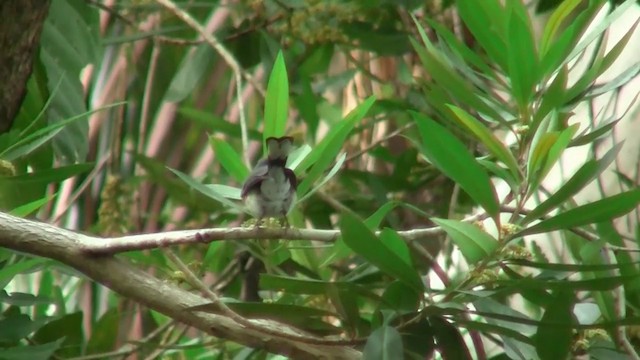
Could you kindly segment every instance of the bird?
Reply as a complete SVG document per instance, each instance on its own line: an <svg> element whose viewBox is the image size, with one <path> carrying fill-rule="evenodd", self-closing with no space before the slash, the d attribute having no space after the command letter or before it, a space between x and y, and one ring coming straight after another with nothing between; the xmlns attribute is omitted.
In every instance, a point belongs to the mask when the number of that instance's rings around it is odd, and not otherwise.
<svg viewBox="0 0 640 360"><path fill-rule="evenodd" d="M241 192L241 197L247 212L257 219L256 227L259 227L263 219L269 217L277 218L284 220L284 224L289 227L287 216L294 204L296 199L297 178L294 172L286 166L287 159L293 147L293 138L288 136L282 137L270 137L266 139L267 157L259 161L253 169L244 183Z"/></svg>

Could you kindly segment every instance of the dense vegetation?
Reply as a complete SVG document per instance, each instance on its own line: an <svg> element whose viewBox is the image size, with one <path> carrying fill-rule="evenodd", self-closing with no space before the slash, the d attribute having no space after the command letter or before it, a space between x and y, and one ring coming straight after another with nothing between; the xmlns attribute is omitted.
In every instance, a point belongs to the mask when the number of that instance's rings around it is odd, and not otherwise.
<svg viewBox="0 0 640 360"><path fill-rule="evenodd" d="M0 359L211 358L326 358L561 359L586 353L594 359L637 358L640 268L632 255L637 243L638 173L619 164L631 145L613 137L618 126L630 120L636 94L623 99L624 91L640 70L640 64L619 59L630 44L637 22L616 39L610 30L622 18L638 11L635 1L613 3L575 0L530 2L510 1L341 1L295 0L170 2L52 0L23 98L9 131L0 134L0 281ZM287 164L298 176L297 203L289 217L290 229L273 220L258 228L239 202L241 185L263 152L266 137L292 135L297 145Z"/></svg>

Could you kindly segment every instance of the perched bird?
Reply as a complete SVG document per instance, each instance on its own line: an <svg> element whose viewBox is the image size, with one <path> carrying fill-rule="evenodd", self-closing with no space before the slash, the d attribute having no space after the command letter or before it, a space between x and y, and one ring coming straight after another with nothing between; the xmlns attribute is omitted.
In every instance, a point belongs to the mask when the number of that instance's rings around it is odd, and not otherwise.
<svg viewBox="0 0 640 360"><path fill-rule="evenodd" d="M257 219L257 227L265 217L281 218L288 225L287 215L293 206L296 196L297 179L293 171L286 167L287 158L293 148L293 137L270 137L266 139L267 151L267 157L258 162L243 185L241 197L249 213Z"/></svg>

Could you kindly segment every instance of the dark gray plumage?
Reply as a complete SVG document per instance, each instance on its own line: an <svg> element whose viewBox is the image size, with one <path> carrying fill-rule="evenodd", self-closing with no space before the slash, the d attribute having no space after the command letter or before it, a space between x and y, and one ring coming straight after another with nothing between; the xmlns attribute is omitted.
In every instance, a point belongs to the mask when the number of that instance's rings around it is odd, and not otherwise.
<svg viewBox="0 0 640 360"><path fill-rule="evenodd" d="M286 167L287 158L293 147L293 137L283 137L277 138L271 137L266 140L268 153L266 158L259 161L256 165L243 185L241 196L249 213L258 219L258 222L266 217L286 218L295 203L297 182L297 178L292 170Z"/></svg>

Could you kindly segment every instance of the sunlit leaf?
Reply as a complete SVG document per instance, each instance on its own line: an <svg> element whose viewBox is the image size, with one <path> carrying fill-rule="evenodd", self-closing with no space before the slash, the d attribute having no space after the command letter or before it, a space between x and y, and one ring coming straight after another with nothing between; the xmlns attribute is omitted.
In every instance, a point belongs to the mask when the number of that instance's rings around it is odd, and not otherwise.
<svg viewBox="0 0 640 360"><path fill-rule="evenodd" d="M452 105L447 105L453 113L458 121L467 129L473 133L476 137L489 151L493 155L507 166L514 178L519 178L520 173L518 164L515 158L511 152L490 130L479 121L462 109Z"/></svg>
<svg viewBox="0 0 640 360"><path fill-rule="evenodd" d="M422 149L425 155L432 163L436 167L455 182L491 215L495 218L498 214L499 208L495 192L487 174L459 140L443 127L424 115L414 112L410 112L416 122L423 141Z"/></svg>
<svg viewBox="0 0 640 360"><path fill-rule="evenodd" d="M280 137L284 135L287 123L289 107L289 88L287 72L283 55L280 51L277 56L270 75L265 99L264 122L263 143L266 144L266 139L270 137Z"/></svg>
<svg viewBox="0 0 640 360"><path fill-rule="evenodd" d="M236 151L233 148L228 142L214 137L210 137L210 141L213 147L216 158L227 171L236 181L241 182L245 180L249 174L249 171L245 165L240 154Z"/></svg>
<svg viewBox="0 0 640 360"><path fill-rule="evenodd" d="M400 359L404 358L403 353L403 345L401 336L395 328L385 325L375 330L368 338L363 351L363 360L383 360Z"/></svg>
<svg viewBox="0 0 640 360"><path fill-rule="evenodd" d="M637 207L640 202L640 188L629 191L606 198L572 209L568 210L521 231L514 235L513 238L521 236L564 229L568 229L579 226L610 220L626 214Z"/></svg>
<svg viewBox="0 0 640 360"><path fill-rule="evenodd" d="M475 225L454 220L448 220L444 219L432 218L432 221L442 228L451 238L458 247L469 264L474 264L486 258L496 250L498 246L496 239Z"/></svg>
<svg viewBox="0 0 640 360"><path fill-rule="evenodd" d="M572 311L574 302L574 294L567 292L559 292L555 297L555 301L551 302L545 310L536 334L534 338L537 352L541 360L553 360L566 358L569 354L571 347L573 335L572 328L563 326L561 327L554 325L559 323L568 324L573 323L573 315Z"/></svg>
<svg viewBox="0 0 640 360"><path fill-rule="evenodd" d="M366 259L381 270L404 282L419 293L422 293L424 286L420 277L414 268L408 265L405 261L379 239L375 235L366 225L350 213L343 213L340 227L343 240L353 251Z"/></svg>

